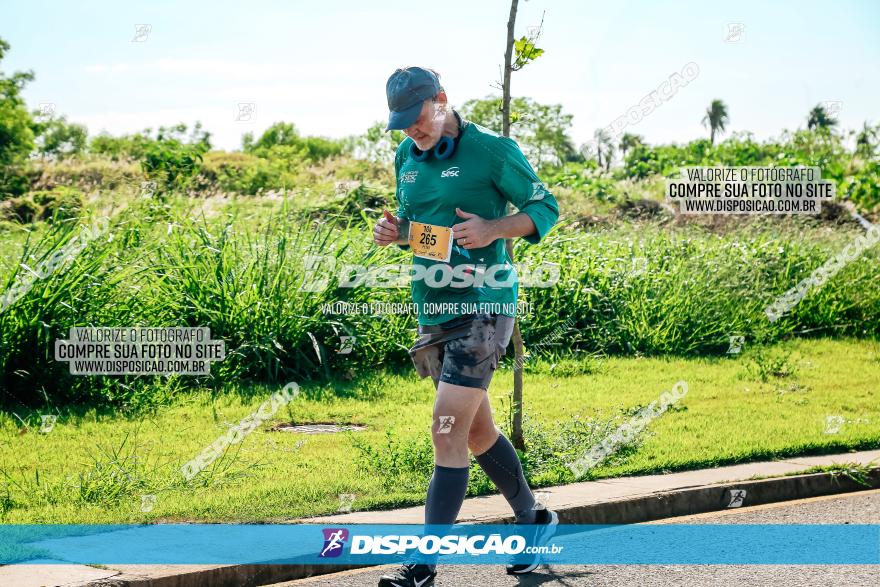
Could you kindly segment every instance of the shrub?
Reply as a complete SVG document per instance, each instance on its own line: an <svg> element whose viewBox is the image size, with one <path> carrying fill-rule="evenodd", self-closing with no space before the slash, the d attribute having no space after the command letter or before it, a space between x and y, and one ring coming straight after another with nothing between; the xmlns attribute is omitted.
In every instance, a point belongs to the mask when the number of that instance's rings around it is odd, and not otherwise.
<svg viewBox="0 0 880 587"><path fill-rule="evenodd" d="M266 160L248 153L215 151L206 154L198 178L200 187L213 188L222 192L246 195L255 195L263 191L280 188L282 183L281 170Z"/></svg>
<svg viewBox="0 0 880 587"><path fill-rule="evenodd" d="M293 123L278 122L272 125L255 142L250 132L243 138L243 147L245 151L264 158L271 158L279 153L274 150L278 147L292 147L298 159L316 162L334 156L342 155L344 148L344 141L337 140L320 137L301 137Z"/></svg>
<svg viewBox="0 0 880 587"><path fill-rule="evenodd" d="M332 201L310 209L311 215L315 217L337 216L341 218L347 218L360 215L362 211L379 211L383 208L392 208L393 193L386 190L361 183L351 189L340 190Z"/></svg>
<svg viewBox="0 0 880 587"><path fill-rule="evenodd" d="M32 72L15 72L9 77L0 71L0 198L4 194L19 195L26 191L27 156L34 149L34 124L21 93L26 83L32 81L34 77ZM11 46L0 37L0 60L1 62Z"/></svg>
<svg viewBox="0 0 880 587"><path fill-rule="evenodd" d="M850 200L859 207L868 211L880 211L880 161L870 161L854 175L846 178L838 185L838 198L845 198Z"/></svg>
<svg viewBox="0 0 880 587"><path fill-rule="evenodd" d="M140 159L145 155L146 149L153 141L150 137L140 133L118 137L114 137L105 133L101 133L93 138L89 145L89 151L94 154L105 156L113 160Z"/></svg>
<svg viewBox="0 0 880 587"><path fill-rule="evenodd" d="M85 193L100 190L112 191L121 188L130 188L126 191L136 190L144 179L143 172L136 163L126 160L114 160L105 156L87 155L49 163L37 161L34 166L36 173L32 186L32 190L53 190L60 186L74 187Z"/></svg>
<svg viewBox="0 0 880 587"><path fill-rule="evenodd" d="M200 169L204 153L206 149L203 144L185 144L175 139L165 139L148 145L141 160L141 165L147 177L157 182L157 194L161 198L172 192L184 192Z"/></svg>
<svg viewBox="0 0 880 587"><path fill-rule="evenodd" d="M645 219L663 217L668 217L672 215L662 204L654 200L644 199L625 199L617 205L617 210L620 215L634 219Z"/></svg>
<svg viewBox="0 0 880 587"><path fill-rule="evenodd" d="M31 223L37 218L40 212L39 206L27 197L17 197L8 199L0 204L0 217L6 220L11 220L20 223Z"/></svg>
<svg viewBox="0 0 880 587"><path fill-rule="evenodd" d="M625 167L625 172L628 177L641 179L662 173L663 167L658 150L647 145L638 145L632 149L626 158Z"/></svg>
<svg viewBox="0 0 880 587"><path fill-rule="evenodd" d="M50 191L40 191L32 192L31 196L34 202L42 207L39 216L40 220L49 220L56 218L60 220L79 217L84 207L84 198L82 193L79 189L63 186L59 186Z"/></svg>
<svg viewBox="0 0 880 587"><path fill-rule="evenodd" d="M37 123L36 127L37 135L36 145L39 153L45 157L61 159L84 152L87 140L87 130L85 126L68 122L65 116L52 116L49 120Z"/></svg>

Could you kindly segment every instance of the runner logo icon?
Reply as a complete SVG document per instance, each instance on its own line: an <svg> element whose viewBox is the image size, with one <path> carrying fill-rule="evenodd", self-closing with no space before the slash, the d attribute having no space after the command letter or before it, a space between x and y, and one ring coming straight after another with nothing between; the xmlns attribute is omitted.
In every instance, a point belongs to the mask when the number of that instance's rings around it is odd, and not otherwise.
<svg viewBox="0 0 880 587"><path fill-rule="evenodd" d="M337 557L342 553L344 545L347 540L349 535L349 530L344 529L322 529L324 536L324 540L323 549L318 557L326 558Z"/></svg>

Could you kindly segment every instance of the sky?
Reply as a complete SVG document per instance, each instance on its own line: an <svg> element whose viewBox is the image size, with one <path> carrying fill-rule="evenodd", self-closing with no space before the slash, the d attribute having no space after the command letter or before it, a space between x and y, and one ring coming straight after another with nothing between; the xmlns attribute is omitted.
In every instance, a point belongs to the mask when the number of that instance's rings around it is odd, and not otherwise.
<svg viewBox="0 0 880 587"><path fill-rule="evenodd" d="M200 120L218 149L237 149L245 132L259 133L276 121L294 122L301 134L334 137L363 133L372 123L387 121L386 80L397 67L420 65L437 70L453 108L470 99L499 95L509 0L419 2L392 0L371 3L340 0L142 2L1 0L0 36L12 45L0 71L33 70L37 78L23 92L30 108L48 108L88 127L91 136L103 131L118 134ZM728 131L750 131L760 140L805 126L808 111L818 103L828 103L847 130L880 120L880 1L650 1L520 0L516 31L517 38L544 21L538 45L546 53L513 76L512 94L558 105L573 117L570 135L577 146L591 139L595 129L607 126L689 63L697 64L698 74L625 131L641 134L648 143L684 142L709 135L700 122L708 105L716 97L727 104L730 117Z"/></svg>

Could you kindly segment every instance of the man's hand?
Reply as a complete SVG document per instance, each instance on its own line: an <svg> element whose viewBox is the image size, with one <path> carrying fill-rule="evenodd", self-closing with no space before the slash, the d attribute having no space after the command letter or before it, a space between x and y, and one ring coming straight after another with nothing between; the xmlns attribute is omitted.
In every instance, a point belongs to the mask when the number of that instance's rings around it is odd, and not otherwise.
<svg viewBox="0 0 880 587"><path fill-rule="evenodd" d="M452 226L453 235L456 240L457 244L466 249L472 249L485 247L489 245L499 238L495 233L496 223L460 209L456 207L456 214L461 218L467 219Z"/></svg>
<svg viewBox="0 0 880 587"><path fill-rule="evenodd" d="M382 210L384 215L377 223L374 228L373 234L374 242L380 246L386 246L398 242L399 234L400 219L399 219L386 210Z"/></svg>

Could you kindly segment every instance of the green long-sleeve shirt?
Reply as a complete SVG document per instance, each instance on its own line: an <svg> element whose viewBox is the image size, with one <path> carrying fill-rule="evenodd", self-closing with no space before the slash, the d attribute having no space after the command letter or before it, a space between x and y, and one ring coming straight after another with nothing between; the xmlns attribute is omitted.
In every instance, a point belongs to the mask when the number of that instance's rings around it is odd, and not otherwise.
<svg viewBox="0 0 880 587"><path fill-rule="evenodd" d="M536 245L557 221L559 213L557 201L540 180L515 141L473 122L466 121L453 156L438 161L432 152L422 163L408 157L413 140L407 137L399 146L395 156L397 216L408 220L448 227L466 220L456 215L456 207L486 219L505 217L508 202L530 217L537 231L523 238ZM411 288L412 298L417 307L419 325L439 324L460 315L476 305L510 316L515 315L518 287L517 273L507 252L504 239L497 239L486 247L466 250L454 243L449 263L413 256L413 265L423 265L427 272L426 279L413 279ZM469 285L467 279L480 274L482 265L487 273L495 265L494 282L486 278L480 286L478 278Z"/></svg>

